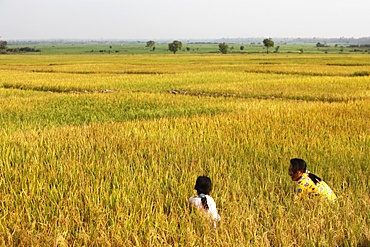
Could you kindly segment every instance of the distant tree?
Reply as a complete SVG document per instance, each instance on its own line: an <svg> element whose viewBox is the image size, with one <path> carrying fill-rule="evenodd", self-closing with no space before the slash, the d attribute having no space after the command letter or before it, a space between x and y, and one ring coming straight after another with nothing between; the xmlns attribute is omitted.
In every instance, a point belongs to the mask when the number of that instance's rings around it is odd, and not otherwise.
<svg viewBox="0 0 370 247"><path fill-rule="evenodd" d="M272 38L268 38L267 40L267 38L263 40L263 43L264 45L267 49L267 55L269 50L270 47L274 47L274 40L273 42Z"/></svg>
<svg viewBox="0 0 370 247"><path fill-rule="evenodd" d="M5 50L7 46L7 41L0 40L0 50Z"/></svg>
<svg viewBox="0 0 370 247"><path fill-rule="evenodd" d="M325 47L326 45L319 42L316 44L316 47Z"/></svg>
<svg viewBox="0 0 370 247"><path fill-rule="evenodd" d="M276 46L275 49L274 53L278 53L279 51L280 46Z"/></svg>
<svg viewBox="0 0 370 247"><path fill-rule="evenodd" d="M155 42L152 40L150 40L146 42L146 47L149 47L151 51L154 51L155 50L154 46L155 48Z"/></svg>
<svg viewBox="0 0 370 247"><path fill-rule="evenodd" d="M177 40L172 41L174 42L168 44L168 50L174 53L174 54L179 50L181 50L182 46L182 42Z"/></svg>
<svg viewBox="0 0 370 247"><path fill-rule="evenodd" d="M190 47L186 47L186 50L189 51L190 51Z"/></svg>
<svg viewBox="0 0 370 247"><path fill-rule="evenodd" d="M223 43L219 43L218 47L219 45L219 50L222 54L226 54L227 53L229 48L227 44L224 42Z"/></svg>
<svg viewBox="0 0 370 247"><path fill-rule="evenodd" d="M240 46L240 50L244 50L245 47L242 45Z"/></svg>

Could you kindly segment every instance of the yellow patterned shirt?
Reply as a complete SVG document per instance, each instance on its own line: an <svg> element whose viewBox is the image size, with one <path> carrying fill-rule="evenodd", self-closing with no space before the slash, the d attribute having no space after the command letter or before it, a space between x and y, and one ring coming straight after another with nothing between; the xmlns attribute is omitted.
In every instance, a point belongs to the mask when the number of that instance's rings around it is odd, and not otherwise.
<svg viewBox="0 0 370 247"><path fill-rule="evenodd" d="M307 173L303 173L302 177L297 181L297 185L296 190L298 198L315 198L313 199L324 201L324 200L331 201L336 201L337 197L336 196L328 185L323 181L321 181L316 184L310 179Z"/></svg>

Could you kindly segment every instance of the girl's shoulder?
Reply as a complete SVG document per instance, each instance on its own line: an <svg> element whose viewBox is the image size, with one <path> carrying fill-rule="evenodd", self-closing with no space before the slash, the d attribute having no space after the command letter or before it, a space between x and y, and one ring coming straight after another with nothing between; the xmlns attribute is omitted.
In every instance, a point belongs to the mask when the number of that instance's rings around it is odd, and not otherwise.
<svg viewBox="0 0 370 247"><path fill-rule="evenodd" d="M297 182L299 185L304 185L309 186L307 185L313 183L313 182L310 177L309 177L307 173L304 173L302 176Z"/></svg>
<svg viewBox="0 0 370 247"><path fill-rule="evenodd" d="M207 195L206 194L207 201L211 201L214 202L214 200L211 196Z"/></svg>
<svg viewBox="0 0 370 247"><path fill-rule="evenodd" d="M191 196L188 201L190 202L188 203L195 202L193 201L198 200L198 198L201 199L197 196Z"/></svg>
<svg viewBox="0 0 370 247"><path fill-rule="evenodd" d="M188 201L188 204L191 205L196 206L194 207L199 207L201 204L201 198L198 196L191 196Z"/></svg>

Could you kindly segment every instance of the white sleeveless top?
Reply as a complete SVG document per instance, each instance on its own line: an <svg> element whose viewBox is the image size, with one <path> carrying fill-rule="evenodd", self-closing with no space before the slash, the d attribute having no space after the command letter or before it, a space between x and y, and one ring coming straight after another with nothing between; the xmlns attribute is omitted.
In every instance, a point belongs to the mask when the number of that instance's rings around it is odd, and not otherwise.
<svg viewBox="0 0 370 247"><path fill-rule="evenodd" d="M200 196L198 195L199 196L194 196L190 197L188 203L190 206L194 206L196 208L200 209L205 212L211 216L213 220L218 221L221 219L218 213L214 199L208 195L205 195L207 199L207 203L209 208L208 210L205 210L202 204Z"/></svg>

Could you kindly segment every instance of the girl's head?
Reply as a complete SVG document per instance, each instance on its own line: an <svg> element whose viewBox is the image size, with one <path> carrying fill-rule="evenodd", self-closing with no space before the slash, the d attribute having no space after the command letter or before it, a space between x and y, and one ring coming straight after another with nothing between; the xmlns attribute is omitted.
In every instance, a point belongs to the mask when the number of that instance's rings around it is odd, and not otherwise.
<svg viewBox="0 0 370 247"><path fill-rule="evenodd" d="M296 158L294 158L290 160L289 174L293 181L296 181L300 179L303 173L305 173L306 169L306 162L302 159Z"/></svg>
<svg viewBox="0 0 370 247"><path fill-rule="evenodd" d="M208 210L209 208L207 201L207 199L205 195L209 195L212 189L212 183L210 178L206 176L199 176L196 181L195 188L196 189L198 194L201 199L202 205L205 210Z"/></svg>
<svg viewBox="0 0 370 247"><path fill-rule="evenodd" d="M302 174L307 172L309 177L315 184L321 181L321 178L320 178L314 174L310 173L311 172L306 171L307 166L305 161L302 159L298 158L294 158L290 160L289 174L293 181L298 181L302 176Z"/></svg>
<svg viewBox="0 0 370 247"><path fill-rule="evenodd" d="M195 188L195 190L197 190L198 195L202 194L209 195L209 194L212 190L212 183L210 178L206 176L199 176L196 181Z"/></svg>

